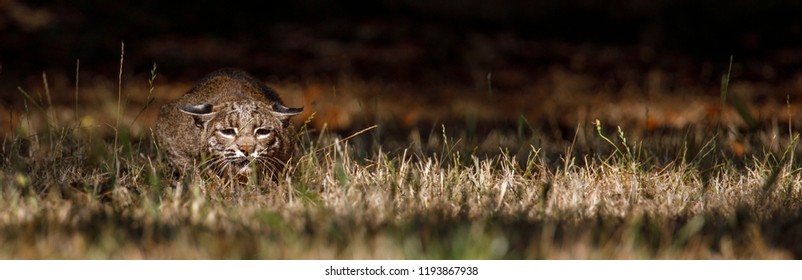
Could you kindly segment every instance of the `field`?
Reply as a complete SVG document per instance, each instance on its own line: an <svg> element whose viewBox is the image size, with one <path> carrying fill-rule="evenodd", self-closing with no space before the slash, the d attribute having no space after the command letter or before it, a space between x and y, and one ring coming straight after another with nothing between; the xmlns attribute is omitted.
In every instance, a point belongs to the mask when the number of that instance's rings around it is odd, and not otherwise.
<svg viewBox="0 0 802 280"><path fill-rule="evenodd" d="M180 178L170 172L158 147L154 146L151 130L158 107L186 91L193 81L166 80L155 67L146 73L98 73L90 77L60 75L19 82L18 98L4 107L0 196L0 258L7 259L797 259L802 257L802 194L797 127L799 106L785 93L757 103L748 93L759 92L761 83L733 81L725 70L720 88L683 88L677 91L708 93L691 99L675 95L659 82L670 78L658 71L648 71L648 84L599 88L593 77L560 68L546 73L546 82L516 91L499 88L516 77L487 74L487 84L471 87L452 84L421 89L350 78L292 80L266 79L291 106L304 105L308 111L295 120L298 153L279 180L234 185L197 175ZM429 99L404 92L431 90Z"/></svg>

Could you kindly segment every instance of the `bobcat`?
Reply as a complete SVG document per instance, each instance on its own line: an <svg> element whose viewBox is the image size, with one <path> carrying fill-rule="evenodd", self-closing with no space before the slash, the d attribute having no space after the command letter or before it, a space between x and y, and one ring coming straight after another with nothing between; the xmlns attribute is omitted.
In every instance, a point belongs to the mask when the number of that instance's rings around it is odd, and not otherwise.
<svg viewBox="0 0 802 280"><path fill-rule="evenodd" d="M182 174L193 168L200 168L202 173L210 172L222 178L247 177L251 175L274 174L282 169L291 156L293 146L289 118L302 112L304 108L289 108L284 105L276 93L247 73L238 69L224 68L206 76L188 92L180 98L163 106L156 121L155 136L160 149L165 152L170 164Z"/></svg>

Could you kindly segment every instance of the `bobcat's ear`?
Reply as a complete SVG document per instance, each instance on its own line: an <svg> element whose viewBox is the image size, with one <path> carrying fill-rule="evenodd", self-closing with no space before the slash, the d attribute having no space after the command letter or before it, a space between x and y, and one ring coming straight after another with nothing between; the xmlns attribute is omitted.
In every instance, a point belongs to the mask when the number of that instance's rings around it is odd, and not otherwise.
<svg viewBox="0 0 802 280"><path fill-rule="evenodd" d="M297 115L303 112L303 108L290 108L278 103L274 103L272 107L273 114L277 116L281 120L282 124L285 128L289 126L289 118L293 116Z"/></svg>
<svg viewBox="0 0 802 280"><path fill-rule="evenodd" d="M282 117L288 118L299 114L303 112L303 108L290 108L278 103L274 103L272 107L273 113Z"/></svg>
<svg viewBox="0 0 802 280"><path fill-rule="evenodd" d="M210 104L201 104L197 105L192 105L188 106L178 107L179 110L185 113L195 116L202 116L210 114L213 114L213 106Z"/></svg>
<svg viewBox="0 0 802 280"><path fill-rule="evenodd" d="M213 105L209 104L201 104L197 105L192 105L188 106L178 107L179 111L191 115L193 118L197 127L202 128L205 123L212 119L212 117L217 113L213 109Z"/></svg>

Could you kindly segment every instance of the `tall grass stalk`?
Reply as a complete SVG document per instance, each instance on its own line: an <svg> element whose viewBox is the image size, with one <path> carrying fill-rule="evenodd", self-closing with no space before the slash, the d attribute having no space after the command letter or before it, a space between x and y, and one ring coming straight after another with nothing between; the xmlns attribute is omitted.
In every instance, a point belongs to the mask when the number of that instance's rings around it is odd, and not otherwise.
<svg viewBox="0 0 802 280"><path fill-rule="evenodd" d="M75 105L73 113L74 119L75 124L76 122L76 126L80 125L78 114L79 114L78 110L79 96L79 79L80 63L80 59L76 59L75 78Z"/></svg>
<svg viewBox="0 0 802 280"><path fill-rule="evenodd" d="M117 106L116 115L115 132L113 146L114 151L113 154L113 167L115 171L115 178L119 178L120 172L119 149L118 143L118 139L120 135L120 121L123 116L122 107L122 78L124 58L124 42L121 42L120 54L120 58L118 80L118 85Z"/></svg>

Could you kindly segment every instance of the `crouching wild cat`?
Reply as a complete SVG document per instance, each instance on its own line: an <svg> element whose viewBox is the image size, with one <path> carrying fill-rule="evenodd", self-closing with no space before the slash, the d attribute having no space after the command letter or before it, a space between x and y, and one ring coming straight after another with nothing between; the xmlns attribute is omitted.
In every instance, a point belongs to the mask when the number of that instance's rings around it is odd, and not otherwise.
<svg viewBox="0 0 802 280"><path fill-rule="evenodd" d="M182 174L191 169L197 168L202 174L209 171L222 178L245 178L255 175L260 176L274 174L282 170L292 153L293 145L289 118L302 112L303 108L287 108L275 92L244 71L226 68L209 74L182 97L162 107L156 122L155 137L160 150L165 153L171 165Z"/></svg>

